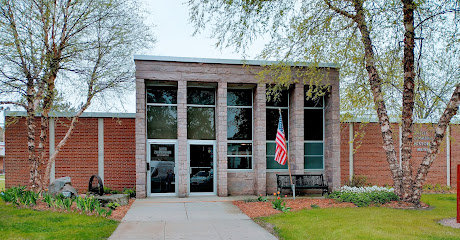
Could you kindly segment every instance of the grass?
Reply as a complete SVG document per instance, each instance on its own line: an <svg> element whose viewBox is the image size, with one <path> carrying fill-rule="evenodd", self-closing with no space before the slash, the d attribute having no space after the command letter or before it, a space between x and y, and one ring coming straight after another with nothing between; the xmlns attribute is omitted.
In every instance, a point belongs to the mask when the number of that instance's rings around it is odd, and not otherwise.
<svg viewBox="0 0 460 240"><path fill-rule="evenodd" d="M5 187L5 175L0 175L0 191L3 191Z"/></svg>
<svg viewBox="0 0 460 240"><path fill-rule="evenodd" d="M88 216L75 213L62 213L46 211L38 211L27 209L20 209L6 204L0 199L0 238L3 239L105 239L109 237L118 225L117 221L111 220L101 217Z"/></svg>
<svg viewBox="0 0 460 240"><path fill-rule="evenodd" d="M438 224L437 221L446 218L452 218L456 216L456 196L453 194L433 194L422 196L422 201L434 207L434 209L428 210L411 210L391 209L379 207L314 209L275 215L273 216L260 219L273 225L275 230L281 238L286 240L295 239L402 239L406 240L411 239L460 239L460 229L455 229Z"/></svg>

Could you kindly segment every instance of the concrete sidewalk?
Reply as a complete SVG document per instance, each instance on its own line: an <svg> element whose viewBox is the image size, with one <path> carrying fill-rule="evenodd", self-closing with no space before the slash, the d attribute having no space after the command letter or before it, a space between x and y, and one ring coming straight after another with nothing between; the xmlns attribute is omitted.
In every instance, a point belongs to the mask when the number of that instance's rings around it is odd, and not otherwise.
<svg viewBox="0 0 460 240"><path fill-rule="evenodd" d="M155 198L139 199L135 201L126 215L115 231L109 239L153 239L157 240L176 239L195 239L200 240L207 239L211 240L218 239L266 239L275 240L276 238L245 215L235 206L230 202L238 198L227 197L223 198L212 196L179 198L173 197L159 197Z"/></svg>

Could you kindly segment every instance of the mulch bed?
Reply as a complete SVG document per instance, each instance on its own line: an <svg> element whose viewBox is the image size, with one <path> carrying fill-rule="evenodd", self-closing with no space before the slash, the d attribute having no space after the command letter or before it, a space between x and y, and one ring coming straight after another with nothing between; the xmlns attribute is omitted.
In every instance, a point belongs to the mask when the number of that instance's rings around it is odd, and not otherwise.
<svg viewBox="0 0 460 240"><path fill-rule="evenodd" d="M291 211L298 211L304 209L312 209L311 205L316 205L322 208L356 208L357 206L352 203L342 202L338 202L332 199L320 199L302 198L294 200L290 199L285 200L286 206L291 208ZM281 213L283 212L279 210L273 209L271 201L267 202L254 202L238 201L234 201L233 204L240 208L241 211L251 218L265 217ZM398 209L431 209L429 205L422 203L420 207L416 207L408 203L401 202L395 201L387 203L380 206L382 207Z"/></svg>
<svg viewBox="0 0 460 240"><path fill-rule="evenodd" d="M357 207L351 203L339 203L332 199L314 199L304 198L293 200L291 199L285 200L286 206L291 208L291 211L298 211L304 209L312 209L311 205L316 205L322 208L332 208ZM259 217L270 216L282 212L273 208L271 202L252 202L238 201L234 201L233 204L239 207L241 211L251 218L255 218Z"/></svg>

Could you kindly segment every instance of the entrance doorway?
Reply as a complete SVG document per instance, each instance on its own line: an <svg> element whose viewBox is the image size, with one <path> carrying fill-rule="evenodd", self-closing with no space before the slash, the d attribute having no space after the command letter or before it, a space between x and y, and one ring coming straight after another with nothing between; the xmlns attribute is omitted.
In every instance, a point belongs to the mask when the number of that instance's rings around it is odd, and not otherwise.
<svg viewBox="0 0 460 240"><path fill-rule="evenodd" d="M215 142L207 143L203 141L202 143L189 143L189 191L193 196L195 192L197 195L216 194L216 187L215 154Z"/></svg>
<svg viewBox="0 0 460 240"><path fill-rule="evenodd" d="M149 195L156 195L173 196L177 195L176 172L176 155L177 157L176 148L176 143L150 143L149 148L148 175Z"/></svg>

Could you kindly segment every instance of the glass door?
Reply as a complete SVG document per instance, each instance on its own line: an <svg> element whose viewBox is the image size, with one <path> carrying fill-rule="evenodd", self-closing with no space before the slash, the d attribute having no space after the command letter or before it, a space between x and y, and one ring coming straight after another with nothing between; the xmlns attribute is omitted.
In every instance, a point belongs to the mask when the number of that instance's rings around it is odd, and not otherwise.
<svg viewBox="0 0 460 240"><path fill-rule="evenodd" d="M214 187L215 183L214 178L214 144L189 144L189 150L190 166L189 170L190 178L190 189L189 187L191 193L214 193Z"/></svg>
<svg viewBox="0 0 460 240"><path fill-rule="evenodd" d="M156 143L151 143L149 151L149 168L148 175L149 173L150 194L154 194L173 195L177 192L176 189L176 180L175 176L176 170L175 166L176 162L176 146L174 143L170 144Z"/></svg>

